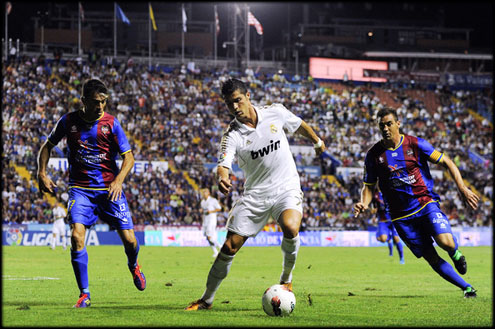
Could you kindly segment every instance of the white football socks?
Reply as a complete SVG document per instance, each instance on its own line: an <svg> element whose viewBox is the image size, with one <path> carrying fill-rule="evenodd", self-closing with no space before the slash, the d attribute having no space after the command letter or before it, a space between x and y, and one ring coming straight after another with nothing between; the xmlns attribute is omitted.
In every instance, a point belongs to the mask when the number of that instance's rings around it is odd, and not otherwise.
<svg viewBox="0 0 495 329"><path fill-rule="evenodd" d="M300 245L300 239L298 234L297 236L291 239L284 237L282 241L281 246L283 257L283 270L280 279L281 282L287 283L292 281L292 272L295 266L297 255Z"/></svg>
<svg viewBox="0 0 495 329"><path fill-rule="evenodd" d="M223 280L227 275L229 273L232 262L235 255L228 255L220 251L211 268L208 275L205 292L201 298L203 300L208 304L212 304L216 292L219 286Z"/></svg>

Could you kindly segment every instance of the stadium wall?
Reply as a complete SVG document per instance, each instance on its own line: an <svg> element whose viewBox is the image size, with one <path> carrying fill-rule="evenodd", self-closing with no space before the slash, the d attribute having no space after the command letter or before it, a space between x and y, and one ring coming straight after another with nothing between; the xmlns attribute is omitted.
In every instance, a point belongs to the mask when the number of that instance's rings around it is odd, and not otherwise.
<svg viewBox="0 0 495 329"><path fill-rule="evenodd" d="M193 227L176 228L163 226L159 231L156 227L152 230L138 231L134 232L140 245L170 247L207 247L208 244L200 229ZM376 242L375 231L306 231L300 232L301 246L332 247L376 247L385 245L384 243ZM52 239L51 224L31 224L27 225L3 225L2 236L2 246L50 246ZM453 233L456 237L460 246L492 246L492 228L471 228L469 229L455 229ZM116 231L110 231L107 225L97 225L86 232L86 245L90 246L107 245L121 245L121 241ZM257 236L246 241L245 246L280 246L283 237L282 232L268 232L262 231ZM224 241L226 236L225 229L220 229L217 233L217 240L221 245ZM61 238L58 236L57 246L61 246Z"/></svg>

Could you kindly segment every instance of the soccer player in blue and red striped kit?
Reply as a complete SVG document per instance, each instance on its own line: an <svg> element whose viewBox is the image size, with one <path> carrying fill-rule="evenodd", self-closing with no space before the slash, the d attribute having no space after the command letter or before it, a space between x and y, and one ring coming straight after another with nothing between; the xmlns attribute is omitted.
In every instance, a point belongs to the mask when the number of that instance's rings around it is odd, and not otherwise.
<svg viewBox="0 0 495 329"><path fill-rule="evenodd" d="M134 157L126 136L118 120L105 111L108 98L108 90L104 83L97 79L92 79L85 82L82 88L82 109L62 116L39 151L38 164L38 180L40 193L46 192L53 194L56 185L47 174L46 170L52 148L65 137L67 141L69 173L68 219L72 233L71 261L80 293L79 298L74 307L79 308L91 306L88 272L88 255L85 245L85 230L95 224L98 217L117 231L123 243L128 262L128 267L132 275L135 286L142 291L146 286L146 280L138 263L139 244L134 233L132 220L126 197L122 190L123 181L134 165ZM123 159L120 171L117 166L116 159L119 154Z"/></svg>
<svg viewBox="0 0 495 329"><path fill-rule="evenodd" d="M451 230L449 220L441 210L439 204L440 198L433 190L433 179L429 170L428 161L441 165L446 168L454 180L464 202L472 209L477 209L479 197L464 184L460 171L450 158L445 154L437 150L424 139L400 133L400 122L394 109L384 108L379 111L377 115L378 125L383 138L369 150L365 159L364 185L361 192L361 199L354 207L354 213L356 217L367 209L372 197L377 182L391 216L394 226L401 238L417 258L423 257L429 264L441 277L463 290L465 299L476 297L476 290L457 273L450 264L439 256L433 244L433 238L439 247L447 251L457 270L461 274L465 274L467 270L467 264L465 258L459 250L457 241Z"/></svg>
<svg viewBox="0 0 495 329"><path fill-rule="evenodd" d="M376 189L372 202L376 210L376 215L378 223L378 228L376 233L376 237L377 241L382 242L387 242L389 250L389 256L393 256L393 246L395 245L397 249L399 254L400 264L405 264L403 252L403 247L398 235L394 227L389 213L386 209L386 206L384 202L383 197L380 191Z"/></svg>

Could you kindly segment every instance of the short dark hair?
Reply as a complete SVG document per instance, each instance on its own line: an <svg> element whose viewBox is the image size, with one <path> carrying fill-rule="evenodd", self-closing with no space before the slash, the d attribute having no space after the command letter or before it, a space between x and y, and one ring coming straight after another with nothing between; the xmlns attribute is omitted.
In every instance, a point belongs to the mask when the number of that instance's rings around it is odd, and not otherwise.
<svg viewBox="0 0 495 329"><path fill-rule="evenodd" d="M397 113L395 109L388 107L383 107L377 114L377 119L380 119L387 115L392 114L395 120L397 121L398 119Z"/></svg>
<svg viewBox="0 0 495 329"><path fill-rule="evenodd" d="M82 96L87 97L92 97L95 92L100 93L108 94L108 90L106 86L103 82L98 79L91 79L86 81L83 85L82 90Z"/></svg>
<svg viewBox="0 0 495 329"><path fill-rule="evenodd" d="M245 83L240 80L233 78L232 78L223 83L221 90L222 98L224 99L229 96L233 94L236 90L239 90L242 94L246 94L248 90Z"/></svg>

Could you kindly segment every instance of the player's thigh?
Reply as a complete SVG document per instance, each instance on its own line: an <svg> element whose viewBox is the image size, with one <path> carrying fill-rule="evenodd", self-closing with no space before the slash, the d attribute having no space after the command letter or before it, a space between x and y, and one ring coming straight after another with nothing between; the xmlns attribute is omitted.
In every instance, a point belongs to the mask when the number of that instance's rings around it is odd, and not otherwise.
<svg viewBox="0 0 495 329"><path fill-rule="evenodd" d="M268 221L270 217L270 207L265 203L263 199L250 195L244 195L238 199L229 213L227 225L227 230L242 236L249 237L254 237L261 231Z"/></svg>
<svg viewBox="0 0 495 329"><path fill-rule="evenodd" d="M129 230L133 229L133 224L131 215L129 207L124 192L119 200L113 201L108 198L108 191L102 191L103 193L99 195L98 204L98 214L102 220L112 227L118 230Z"/></svg>
<svg viewBox="0 0 495 329"><path fill-rule="evenodd" d="M68 212L68 220L69 224L79 223L83 225L88 227L96 223L98 218L96 213L97 211L96 197L98 191L86 190L84 189L74 188L69 189Z"/></svg>
<svg viewBox="0 0 495 329"><path fill-rule="evenodd" d="M70 224L71 235L72 247L73 250L78 251L82 250L84 247L86 228L85 224L80 223L76 222Z"/></svg>
<svg viewBox="0 0 495 329"><path fill-rule="evenodd" d="M293 235L292 237L296 236L299 230L301 222L302 216L302 211L303 195L302 191L298 190L289 190L285 191L278 196L273 206L272 211L272 215L277 221L281 227L285 237L285 235Z"/></svg>
<svg viewBox="0 0 495 329"><path fill-rule="evenodd" d="M435 210L425 215L431 234L439 246L444 249L455 249L455 244L452 231L449 220L446 216L440 209L437 205L434 206Z"/></svg>
<svg viewBox="0 0 495 329"><path fill-rule="evenodd" d="M388 239L389 233L389 229L387 223L388 222L385 222L379 221L376 235L377 240L378 240L382 242L386 242Z"/></svg>
<svg viewBox="0 0 495 329"><path fill-rule="evenodd" d="M297 236L299 231L300 226L302 217L302 213L297 210L293 209L286 209L280 214L279 219L279 224L283 232L284 237L291 239Z"/></svg>
<svg viewBox="0 0 495 329"><path fill-rule="evenodd" d="M209 220L208 222L204 223L203 232L206 237L210 238L214 238L216 235L216 220Z"/></svg>
<svg viewBox="0 0 495 329"><path fill-rule="evenodd" d="M424 219L421 217L416 217L416 218L396 220L393 224L399 236L417 258L423 257L423 252L427 250L433 246L433 240L429 233L428 228L424 224Z"/></svg>
<svg viewBox="0 0 495 329"><path fill-rule="evenodd" d="M137 242L134 231L133 229L128 229L120 230L122 229L117 229L117 231L122 241L125 246L130 246L135 247Z"/></svg>
<svg viewBox="0 0 495 329"><path fill-rule="evenodd" d="M223 246L222 247L222 252L227 254L230 255L235 255L237 252L243 245L248 238L247 236L243 236L231 231L228 231L227 234L226 239Z"/></svg>
<svg viewBox="0 0 495 329"><path fill-rule="evenodd" d="M53 234L62 236L62 237L66 235L65 228L65 224L64 227L59 226L55 227L53 231L52 232Z"/></svg>

